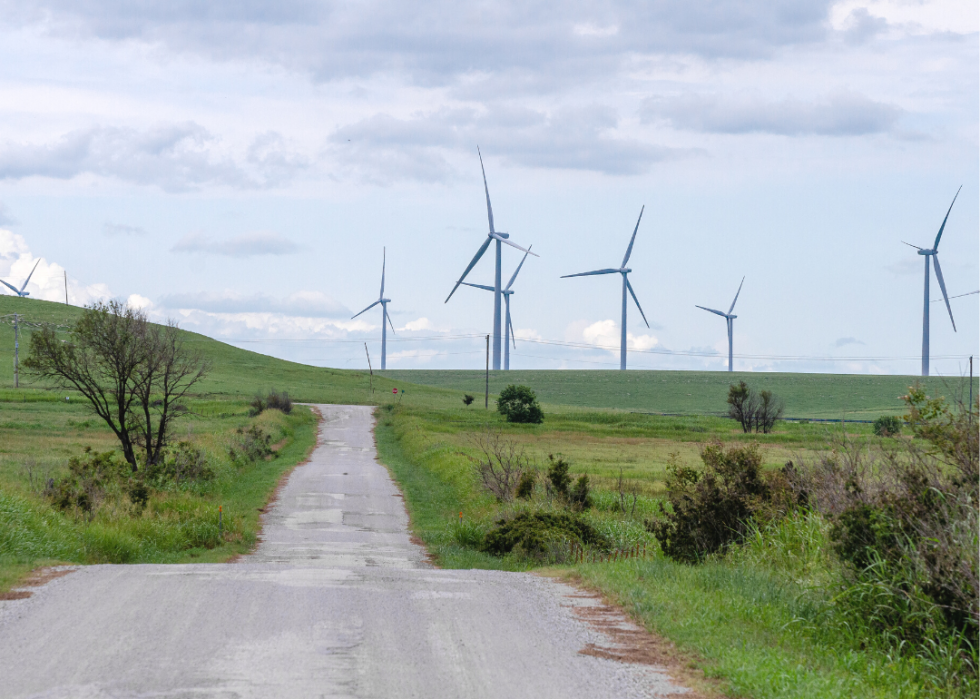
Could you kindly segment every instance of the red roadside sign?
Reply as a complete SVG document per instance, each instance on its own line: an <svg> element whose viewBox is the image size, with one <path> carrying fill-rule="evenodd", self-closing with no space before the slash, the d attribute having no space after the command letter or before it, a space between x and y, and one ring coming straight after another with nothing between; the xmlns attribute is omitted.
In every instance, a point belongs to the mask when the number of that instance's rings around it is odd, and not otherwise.
<svg viewBox="0 0 980 699"><path fill-rule="evenodd" d="M397 394L398 393L398 389L397 388L393 388L393 394Z"/></svg>

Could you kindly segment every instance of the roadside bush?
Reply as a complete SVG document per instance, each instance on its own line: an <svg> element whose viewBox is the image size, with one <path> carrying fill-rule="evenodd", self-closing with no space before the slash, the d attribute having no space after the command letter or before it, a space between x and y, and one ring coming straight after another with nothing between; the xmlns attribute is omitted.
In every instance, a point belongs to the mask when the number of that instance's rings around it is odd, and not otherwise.
<svg viewBox="0 0 980 699"><path fill-rule="evenodd" d="M116 452L109 451L100 453L92 451L90 447L86 447L83 457L70 457L68 468L69 474L56 481L50 479L44 493L57 509L67 512L80 512L91 518L107 498L111 491L120 491L122 484L128 482L130 470L127 464L118 460Z"/></svg>
<svg viewBox="0 0 980 699"><path fill-rule="evenodd" d="M145 468L144 475L145 479L159 487L172 483L179 485L191 482L206 482L214 479L215 474L204 451L186 441L182 441L167 451L163 459L156 464L149 465Z"/></svg>
<svg viewBox="0 0 980 699"><path fill-rule="evenodd" d="M271 447L271 437L255 424L247 428L241 427L236 429L232 444L229 448L229 455L233 463L240 466L247 465L260 460L266 460L275 455Z"/></svg>
<svg viewBox="0 0 980 699"><path fill-rule="evenodd" d="M481 550L496 556L501 556L516 550L528 556L540 558L546 556L552 549L555 544L566 546L571 543L594 547L603 550L609 550L609 541L591 525L578 516L564 512L523 512L510 519L502 519L496 522L496 527L486 534Z"/></svg>
<svg viewBox="0 0 980 699"><path fill-rule="evenodd" d="M705 469L701 471L675 463L668 465L666 483L669 509L661 502L659 506L660 519L646 521L646 528L657 538L665 555L675 560L688 563L696 563L743 540L754 518L771 519L782 515L794 507L793 493L785 477L765 477L761 470L762 458L756 445L736 445L727 448L719 443L702 448L701 456Z"/></svg>
<svg viewBox="0 0 980 699"><path fill-rule="evenodd" d="M512 384L502 390L497 400L498 412L505 416L508 422L539 424L543 422L544 415L532 389L526 386Z"/></svg>
<svg viewBox="0 0 980 699"><path fill-rule="evenodd" d="M473 441L474 446L481 452L478 457L468 457L474 465L483 487L500 502L507 502L512 500L518 487L524 476L532 467L529 458L522 447L512 440L504 439L499 429L489 425Z"/></svg>
<svg viewBox="0 0 980 699"><path fill-rule="evenodd" d="M570 465L560 454L556 459L553 454L548 454L549 464L547 475L549 488L549 492L566 501L569 494L569 487L571 483L571 478L568 473Z"/></svg>
<svg viewBox="0 0 980 699"><path fill-rule="evenodd" d="M474 400L474 396L465 393L462 399L464 405L468 406L472 404Z"/></svg>
<svg viewBox="0 0 980 699"><path fill-rule="evenodd" d="M292 412L292 403L287 392L282 392L272 389L264 399L259 393L251 400L249 415L253 417L257 416L267 409L273 409L288 414Z"/></svg>
<svg viewBox="0 0 980 699"><path fill-rule="evenodd" d="M881 416L874 421L873 426L873 431L875 435L882 437L888 437L900 435L902 428L902 423L901 419L895 416Z"/></svg>
<svg viewBox="0 0 980 699"><path fill-rule="evenodd" d="M784 410L784 401L770 391L764 390L757 394L742 380L737 384L732 384L729 389L727 400L729 406L728 416L740 423L744 433L748 433L753 430L767 434L771 432L776 422L782 417Z"/></svg>
<svg viewBox="0 0 980 699"><path fill-rule="evenodd" d="M532 498L537 478L536 479L536 474L533 470L529 470L522 474L515 492L516 496L521 499L528 500Z"/></svg>

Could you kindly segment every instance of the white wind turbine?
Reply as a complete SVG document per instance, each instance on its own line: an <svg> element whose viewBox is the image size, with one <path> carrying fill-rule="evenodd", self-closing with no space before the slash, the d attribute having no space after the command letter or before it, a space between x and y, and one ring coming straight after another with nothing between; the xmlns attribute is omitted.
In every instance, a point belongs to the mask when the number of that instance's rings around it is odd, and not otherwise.
<svg viewBox="0 0 980 699"><path fill-rule="evenodd" d="M391 325L393 334L395 331L386 307L391 300L384 297L386 254L386 250L383 248L383 265L379 297L380 298L351 318L353 319L357 317L379 304L381 304L383 309L382 328L381 365L382 370L386 370L386 322Z"/></svg>
<svg viewBox="0 0 980 699"><path fill-rule="evenodd" d="M6 286L17 295L21 297L26 297L31 294L25 290L29 281L40 261L40 257L35 264L27 278L19 289L7 282L2 280L0 282Z"/></svg>

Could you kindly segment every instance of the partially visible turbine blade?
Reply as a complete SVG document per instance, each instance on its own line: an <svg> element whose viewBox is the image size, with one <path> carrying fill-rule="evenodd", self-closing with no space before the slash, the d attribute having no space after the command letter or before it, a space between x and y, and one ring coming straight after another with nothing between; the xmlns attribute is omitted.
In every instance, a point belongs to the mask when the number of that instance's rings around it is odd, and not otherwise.
<svg viewBox="0 0 980 699"><path fill-rule="evenodd" d="M492 239L492 238L488 236L464 271L460 278L447 298L444 303L448 301L458 288L468 274L477 263L488 248Z"/></svg>
<svg viewBox="0 0 980 699"><path fill-rule="evenodd" d="M728 314L731 314L733 310L743 284L744 284L744 275L742 281L740 284L739 288L728 312Z"/></svg>
<svg viewBox="0 0 980 699"><path fill-rule="evenodd" d="M649 324L641 307L634 291L627 277L625 280L628 289L644 320L644 321L648 328L650 327Z"/></svg>
<svg viewBox="0 0 980 699"><path fill-rule="evenodd" d="M380 303L381 303L380 299L373 303L351 318L351 319L355 319L355 318L369 310Z"/></svg>
<svg viewBox="0 0 980 699"><path fill-rule="evenodd" d="M943 295L952 325L955 333L956 329L955 322L953 318L945 285L937 255L933 255L934 265L936 276L943 294Z"/></svg>
<svg viewBox="0 0 980 699"><path fill-rule="evenodd" d="M379 297L380 298L384 296L385 277L386 255L386 250L387 249L383 248L383 268L382 275L380 292Z"/></svg>
<svg viewBox="0 0 980 699"><path fill-rule="evenodd" d="M393 334L395 334L395 329L393 323L390 318L390 316L387 311L386 304L384 304L383 307L384 315L388 322L391 328Z"/></svg>
<svg viewBox="0 0 980 699"><path fill-rule="evenodd" d="M489 229L490 233L494 233L494 224L492 210L485 173L485 171L481 154L478 146L478 153L481 164L481 170L485 187L487 206L488 211Z"/></svg>
<svg viewBox="0 0 980 699"><path fill-rule="evenodd" d="M5 281L1 280L0 279L0 283L4 284L6 286L12 291L16 294L19 295L20 293L18 289L12 285Z"/></svg>
<svg viewBox="0 0 980 699"><path fill-rule="evenodd" d="M934 250L938 250L938 246L949 215L958 195L962 188L962 184L954 197L953 201L950 206L945 218L937 234L933 248Z"/></svg>
<svg viewBox="0 0 980 699"><path fill-rule="evenodd" d="M538 255L530 251L530 249L526 249L507 239L502 237L495 233L491 235L492 238L526 253L536 257L540 257Z"/></svg>
<svg viewBox="0 0 980 699"><path fill-rule="evenodd" d="M585 276L607 274L616 273L620 273L619 269L607 268L609 269L594 270L594 271L579 273L568 275L564 275L560 278L567 278Z"/></svg>
<svg viewBox="0 0 980 699"><path fill-rule="evenodd" d="M510 330L510 334L511 340L513 344L514 349L516 349L516 339L514 330L511 319L510 313L508 308L507 317L507 323Z"/></svg>
<svg viewBox="0 0 980 699"><path fill-rule="evenodd" d="M906 242L907 241L901 241L902 243L914 248L918 250L922 250L923 248L911 244Z"/></svg>
<svg viewBox="0 0 980 699"><path fill-rule="evenodd" d="M490 286L470 283L468 282L462 282L462 284L471 287L481 289L493 292L495 288Z"/></svg>
<svg viewBox="0 0 980 699"><path fill-rule="evenodd" d="M696 305L696 307L718 315L727 319L728 315L723 312L713 309Z"/></svg>
<svg viewBox="0 0 980 699"><path fill-rule="evenodd" d="M519 272L525 261L528 254L530 254L530 250L534 245L528 247L528 249L512 276L505 289L509 290L515 281L517 277Z"/></svg>
<svg viewBox="0 0 980 699"><path fill-rule="evenodd" d="M40 261L40 257L35 264L34 268L32 268L31 272L28 276L21 288L19 292L23 292L29 282L31 277L36 269Z"/></svg>
<svg viewBox="0 0 980 699"><path fill-rule="evenodd" d="M625 255L621 266L625 267L631 255L635 239L640 221L642 217L645 205L641 206L641 211L627 250Z"/></svg>

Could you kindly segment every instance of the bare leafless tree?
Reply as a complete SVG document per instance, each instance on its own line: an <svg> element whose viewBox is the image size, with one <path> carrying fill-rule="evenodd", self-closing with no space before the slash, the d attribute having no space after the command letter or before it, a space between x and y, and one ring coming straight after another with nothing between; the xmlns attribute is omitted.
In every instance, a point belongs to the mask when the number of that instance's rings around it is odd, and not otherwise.
<svg viewBox="0 0 980 699"><path fill-rule="evenodd" d="M149 323L145 313L114 300L107 303L98 302L85 310L70 329L66 340L59 339L53 327L45 327L32 334L29 356L24 365L40 378L52 380L60 386L76 389L88 400L93 411L103 419L120 441L124 457L134 472L138 469L138 451L144 463L155 463L167 441L167 434L172 421L184 410L179 401L208 373L209 363L198 354L186 352L176 325L157 326Z"/></svg>
<svg viewBox="0 0 980 699"><path fill-rule="evenodd" d="M488 425L471 441L481 454L476 457L471 457L483 485L498 501L507 502L511 500L523 475L532 469L532 465L523 447L513 440L504 438L498 427Z"/></svg>

